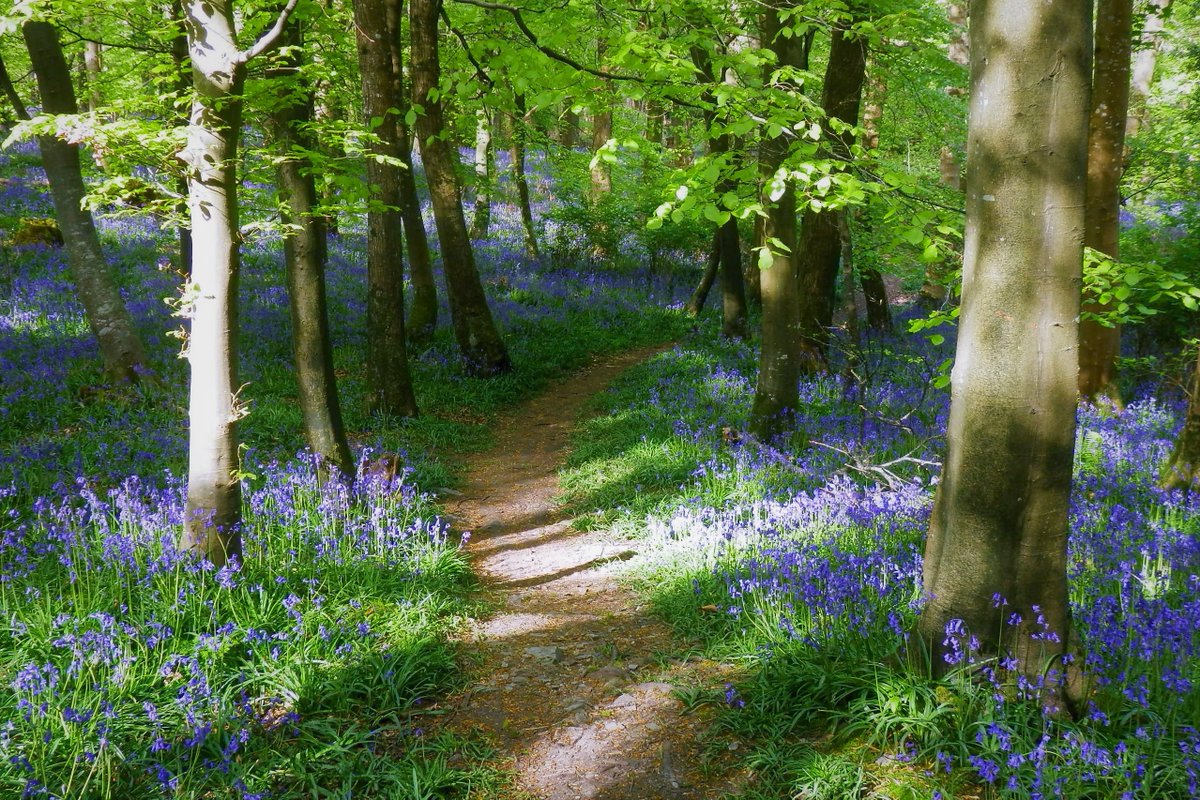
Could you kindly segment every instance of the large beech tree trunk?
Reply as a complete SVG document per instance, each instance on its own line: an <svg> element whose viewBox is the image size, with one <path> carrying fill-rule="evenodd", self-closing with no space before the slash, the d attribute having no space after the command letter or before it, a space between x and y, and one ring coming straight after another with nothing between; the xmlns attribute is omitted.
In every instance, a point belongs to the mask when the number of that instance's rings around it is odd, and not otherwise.
<svg viewBox="0 0 1200 800"><path fill-rule="evenodd" d="M1132 0L1099 0L1097 6L1091 110L1089 128L1085 245L1116 259L1119 254L1119 184L1123 169L1123 151L1129 103L1132 12ZM1078 389L1083 400L1094 401L1103 397L1119 408L1120 398L1115 382L1117 358L1120 346L1120 326L1104 326L1098 320L1085 318L1080 323ZM1085 293L1083 311L1099 314L1109 309Z"/></svg>
<svg viewBox="0 0 1200 800"><path fill-rule="evenodd" d="M764 243L776 238L786 249L772 248L770 266L761 272L762 336L756 390L750 417L750 432L761 439L770 439L792 426L799 399L800 356L799 302L797 294L796 249L796 200L794 188L789 182L773 205L764 196L764 204L769 204L761 238ZM781 36L780 7L768 6L762 14L763 42L776 53L778 65L807 69L809 37ZM768 184L786 156L788 141L781 136L764 143L760 153L761 167ZM789 87L788 91L799 91L798 87Z"/></svg>
<svg viewBox="0 0 1200 800"><path fill-rule="evenodd" d="M367 358L368 409L373 413L402 417L415 417L418 410L410 376L404 320L402 219L399 168L380 159L399 159L400 150L394 116L399 106L391 43L398 37L399 0L354 0L355 28L362 84L364 117L380 122L373 132L379 138L370 148L366 165L369 196L367 247Z"/></svg>
<svg viewBox="0 0 1200 800"><path fill-rule="evenodd" d="M105 369L111 379L134 383L149 372L145 351L104 256L91 213L82 207L86 191L83 180L78 146L51 136L39 136L38 141L59 225L66 248L73 278L92 333L98 343ZM78 110L70 73L55 28L47 22L25 22L22 31L36 77L44 113L52 114L77 114ZM11 96L19 116L25 109L13 91Z"/></svg>
<svg viewBox="0 0 1200 800"><path fill-rule="evenodd" d="M430 92L438 89L440 77L438 46L438 0L410 0L410 26L414 101L425 110L417 119L417 129L438 232L454 331L467 371L475 376L488 376L506 373L511 367L507 351L494 323L478 274L462 208L461 196L456 174L456 157L444 135L445 126L440 98L431 100Z"/></svg>
<svg viewBox="0 0 1200 800"><path fill-rule="evenodd" d="M801 348L801 370L809 374L828 368L829 331L832 325L841 246L840 221L841 210L815 209L809 206L804 213L797 253L798 263ZM824 78L822 104L827 120L823 126L831 154L848 166L853 137L849 130L836 131L828 121L836 119L849 125L857 124L865 76L866 42L839 26L833 32L829 59Z"/></svg>
<svg viewBox="0 0 1200 800"><path fill-rule="evenodd" d="M931 650L934 670L948 670L947 624L959 619L986 650L999 649L1015 658L1023 674L1042 676L1051 666L1062 676L1060 662L1071 635L1066 582L1066 551L1075 426L1078 316L1080 297L1091 41L1090 4L1060 0L1036 4L1015 0L979 0L971 6L971 83L966 186L967 198L962 306L947 436L948 448L925 549L923 582L927 602L917 622L917 635ZM1008 601L1004 609L995 607L995 594ZM1021 616L1020 624L1005 624L1013 612Z"/></svg>
<svg viewBox="0 0 1200 800"><path fill-rule="evenodd" d="M303 40L298 26L291 26L288 37L289 50L281 65L270 74L283 86L278 95L286 100L271 115L271 128L281 151L276 171L284 228L284 248L296 379L306 441L319 460L318 467L322 474L331 466L347 481L354 477L355 467L342 418L335 379L326 300L325 273L327 248L325 221L314 212L318 202L314 178L303 154L315 148L308 131L313 118L313 96L300 74Z"/></svg>

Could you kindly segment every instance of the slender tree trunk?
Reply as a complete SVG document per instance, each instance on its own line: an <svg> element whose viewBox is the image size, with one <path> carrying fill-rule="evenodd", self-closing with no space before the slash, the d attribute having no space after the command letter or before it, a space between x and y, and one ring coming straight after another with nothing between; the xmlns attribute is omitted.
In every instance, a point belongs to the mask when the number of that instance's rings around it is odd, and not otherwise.
<svg viewBox="0 0 1200 800"><path fill-rule="evenodd" d="M102 47L99 43L91 41L84 41L84 71L86 79L86 85L88 100L88 111L94 114L102 104L102 99L100 89L100 79L103 64Z"/></svg>
<svg viewBox="0 0 1200 800"><path fill-rule="evenodd" d="M572 100L568 98L565 102L565 106L558 129L560 145L566 149L570 150L579 146L580 134L580 117L574 109Z"/></svg>
<svg viewBox="0 0 1200 800"><path fill-rule="evenodd" d="M722 261L722 246L720 228L714 235L709 258L705 269L685 308L687 315L694 317L699 316L706 302L709 292L717 277Z"/></svg>
<svg viewBox="0 0 1200 800"><path fill-rule="evenodd" d="M969 65L970 51L968 33L968 5L964 3L949 3L947 9L947 16L954 32L947 49L947 57L950 62L963 66ZM939 263L931 263L925 267L925 280L920 291L920 300L925 306L938 307L944 305L949 298L949 290L946 284L948 277L946 270ZM942 184L957 191L961 191L961 167L954 149L944 145L939 152L939 167ZM963 91L957 84L945 87L946 94L953 96L963 96Z"/></svg>
<svg viewBox="0 0 1200 800"><path fill-rule="evenodd" d="M417 118L417 128L439 237L454 331L468 372L477 376L489 376L508 372L511 367L505 346L495 326L479 277L463 214L460 191L455 172L455 156L448 141L443 137L445 127L440 99L430 99L430 92L438 88L440 77L438 49L438 1L434 0L410 0L410 21L414 99L425 111Z"/></svg>
<svg viewBox="0 0 1200 800"><path fill-rule="evenodd" d="M872 267L862 267L860 271L860 283L863 291L866 310L866 319L868 327L873 330L881 332L889 332L892 328L890 305L885 282L879 270Z"/></svg>
<svg viewBox="0 0 1200 800"><path fill-rule="evenodd" d="M73 277L93 335L98 343L105 369L111 379L126 382L136 382L150 371L145 351L104 256L91 213L82 207L86 192L83 180L78 146L51 136L39 136L38 140L59 226L65 243ZM53 25L43 22L27 22L21 28L36 77L44 112L51 114L77 114L78 110L69 69ZM12 95L19 115L24 109L13 90Z"/></svg>
<svg viewBox="0 0 1200 800"><path fill-rule="evenodd" d="M762 304L761 285L762 270L758 267L757 254L765 242L765 235L766 217L756 215L753 222L753 230L751 244L751 257L744 262L743 271L744 284L748 302L759 308ZM763 187L759 186L759 194L761 195Z"/></svg>
<svg viewBox="0 0 1200 800"><path fill-rule="evenodd" d="M592 109L592 135L591 148L593 155L593 163L590 169L590 198L593 203L597 203L612 192L611 171L609 163L595 156L613 135L612 91L609 82L605 81L602 88L597 94ZM597 64L603 66L606 57L607 43L602 37L597 40ZM597 5L598 14L601 8Z"/></svg>
<svg viewBox="0 0 1200 800"><path fill-rule="evenodd" d="M513 121L511 141L511 152L514 181L517 189L519 209L523 227L525 251L528 257L536 261L539 257L536 231L530 199L530 191L526 173L526 127L528 123L524 95L516 92L514 99L518 118Z"/></svg>
<svg viewBox="0 0 1200 800"><path fill-rule="evenodd" d="M486 110L480 108L476 113L476 132L474 169L475 175L475 194L474 211L470 231L470 238L474 240L486 239L490 225L491 207L490 188L495 169L491 125Z"/></svg>
<svg viewBox="0 0 1200 800"><path fill-rule="evenodd" d="M772 438L793 426L799 400L800 356L799 302L797 294L796 249L796 200L794 186L788 183L774 204L765 196L763 205L768 205L762 241L778 240L784 247L772 247L770 266L761 273L762 337L756 390L750 417L750 432L761 440ZM807 70L809 37L781 36L780 7L769 5L763 13L763 42L776 52L778 65ZM764 143L760 153L760 164L768 186L787 154L788 140L781 136Z"/></svg>
<svg viewBox="0 0 1200 800"><path fill-rule="evenodd" d="M1161 44L1165 14L1172 0L1149 0L1149 9L1142 27L1141 46L1133 60L1130 88L1130 109L1127 113L1126 136L1135 136L1145 122L1150 92L1155 72L1157 57Z"/></svg>
<svg viewBox="0 0 1200 800"><path fill-rule="evenodd" d="M716 236L721 262L722 285L723 321L722 334L730 338L745 339L749 337L748 320L748 310L743 277L740 236L736 218L731 217L718 230Z"/></svg>
<svg viewBox="0 0 1200 800"><path fill-rule="evenodd" d="M418 410L409 370L404 320L402 219L399 168L382 160L400 158L400 150L394 116L399 105L391 44L398 35L395 24L398 20L399 0L354 0L355 27L362 84L364 117L380 122L374 131L379 140L371 147L366 166L369 195L367 246L367 362L368 408L373 413L399 417L417 417Z"/></svg>
<svg viewBox="0 0 1200 800"><path fill-rule="evenodd" d="M854 278L855 270L852 234L848 214L839 214L840 260L842 274L843 306L846 316L846 326L847 338L851 352L856 352L861 346L861 337L856 287Z"/></svg>
<svg viewBox="0 0 1200 800"><path fill-rule="evenodd" d="M278 95L286 100L271 114L271 127L280 151L276 171L282 219L285 228L284 245L296 379L306 442L318 459L318 470L322 475L332 466L346 482L354 478L355 468L341 414L335 378L327 310L325 279L326 255L326 232L323 219L315 213L317 194L312 171L303 154L314 150L309 131L313 117L313 93L300 74L303 41L299 26L291 26L287 36L288 49L279 67L270 74L281 85Z"/></svg>
<svg viewBox="0 0 1200 800"><path fill-rule="evenodd" d="M1119 255L1119 184L1123 169L1123 150L1129 103L1131 41L1132 35L1132 0L1097 0L1093 82L1088 147L1089 154L1085 238L1085 245L1116 259ZM1120 347L1120 326L1105 326L1095 319L1084 318L1080 324L1078 389L1083 400L1094 402L1103 398L1119 409L1121 401L1116 382L1116 362ZM1085 292L1082 310L1100 315L1110 309Z"/></svg>
<svg viewBox="0 0 1200 800"><path fill-rule="evenodd" d="M809 374L825 370L828 366L829 331L832 326L841 242L839 217L843 212L839 210L815 209L810 206L805 210L798 248L798 265L802 372ZM830 55L825 75L822 102L827 121L823 126L831 154L848 166L854 135L848 130L836 131L828 121L836 119L849 125L857 124L865 76L866 42L839 26L833 31Z"/></svg>
<svg viewBox="0 0 1200 800"><path fill-rule="evenodd" d="M395 35L390 42L398 112L395 116L397 141L404 168L399 171L401 211L409 258L412 287L411 305L407 321L408 342L413 345L427 346L432 340L436 329L438 313L437 289L412 161L412 141L406 118L409 108L408 94L402 63L403 21L402 7L398 6L389 11L396 14Z"/></svg>
<svg viewBox="0 0 1200 800"><path fill-rule="evenodd" d="M226 0L187 0L185 6L194 89L194 96L186 146L181 156L188 168L188 201L193 239L191 326L187 350L191 371L189 403L189 475L181 548L210 559L217 566L241 555L241 500L237 424L244 411L237 397L241 387L238 371L240 250L237 161L242 114L242 91L246 69L237 41L232 4Z"/></svg>
<svg viewBox="0 0 1200 800"><path fill-rule="evenodd" d="M1075 426L1078 318L1081 275L1092 6L1063 0L1032 5L1018 0L978 0L972 6L971 82L966 189L967 202L962 307L943 475L937 491L924 558L924 589L927 601L917 623L917 636L929 647L934 671L948 670L947 625L959 620L984 649L1012 655L1024 675L1042 677L1051 666L1062 676L1061 658L1071 637L1066 578L1066 551ZM993 598L999 594L1009 605L999 610ZM1018 625L1006 622L1013 612L1022 617Z"/></svg>
<svg viewBox="0 0 1200 800"><path fill-rule="evenodd" d="M1177 436L1175 447L1162 472L1160 483L1161 487L1168 490L1179 489L1190 491L1200 483L1200 362L1198 362L1193 371L1185 421Z"/></svg>

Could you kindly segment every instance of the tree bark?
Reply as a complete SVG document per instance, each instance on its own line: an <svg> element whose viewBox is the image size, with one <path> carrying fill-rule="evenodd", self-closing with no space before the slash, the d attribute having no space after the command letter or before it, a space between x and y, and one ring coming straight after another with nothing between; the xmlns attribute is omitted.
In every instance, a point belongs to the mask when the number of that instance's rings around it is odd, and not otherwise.
<svg viewBox="0 0 1200 800"><path fill-rule="evenodd" d="M402 61L403 27L404 16L401 5L389 8L389 13L396 15L395 34L390 41L393 73L396 81L397 113L395 117L397 141L404 168L399 171L401 211L409 258L412 287L411 305L407 319L408 344L426 346L432 341L436 328L438 313L437 289L412 161L412 141L406 118L409 108L408 96Z"/></svg>
<svg viewBox="0 0 1200 800"><path fill-rule="evenodd" d="M750 417L750 432L762 440L773 438L793 425L799 400L800 354L799 302L797 294L796 249L796 200L794 186L788 183L774 204L767 196L762 199L768 208L763 230L763 245L776 238L784 247L771 247L771 265L761 273L762 335L756 390ZM780 7L770 5L764 10L762 20L763 42L775 51L778 65L807 69L809 37L781 36ZM760 151L760 163L767 185L786 157L788 145L786 138L780 136L764 143Z"/></svg>
<svg viewBox="0 0 1200 800"><path fill-rule="evenodd" d="M1148 13L1142 27L1140 42L1141 46L1133 60L1130 88L1130 110L1127 114L1126 136L1135 136L1145 122L1148 102L1156 67L1157 57L1161 45L1165 14L1172 0L1150 0Z"/></svg>
<svg viewBox="0 0 1200 800"><path fill-rule="evenodd" d="M288 50L280 66L269 73L282 86L277 94L285 100L271 115L272 132L281 152L276 171L285 234L283 238L297 387L306 442L318 459L318 471L323 477L332 466L346 482L354 479L355 467L342 418L335 377L327 311L325 278L326 258L326 231L323 218L316 214L317 194L312 171L303 154L313 151L314 145L308 132L313 118L313 93L300 74L303 40L299 26L289 27Z"/></svg>
<svg viewBox="0 0 1200 800"><path fill-rule="evenodd" d="M722 262L722 246L720 229L714 234L709 257L705 270L685 307L686 313L693 317L699 316L705 304L711 288L715 281Z"/></svg>
<svg viewBox="0 0 1200 800"><path fill-rule="evenodd" d="M1129 104L1131 40L1132 36L1132 0L1097 0L1092 103L1089 125L1085 245L1116 259L1119 255L1119 184L1123 169L1123 151ZM1119 409L1121 400L1116 383L1116 362L1120 347L1120 326L1107 326L1094 319L1085 318L1080 322L1078 390L1083 399L1093 403L1103 398ZM1082 311L1101 314L1110 309L1085 292Z"/></svg>
<svg viewBox="0 0 1200 800"><path fill-rule="evenodd" d="M528 257L535 261L539 259L539 254L536 231L530 199L530 191L526 173L526 128L528 121L524 94L515 93L514 98L517 115L513 122L511 141L511 152L514 181L517 189L519 210L522 222L525 250Z"/></svg>
<svg viewBox="0 0 1200 800"><path fill-rule="evenodd" d="M1078 315L1080 298L1092 5L1062 0L1031 5L1018 0L978 0L972 7L971 83L966 186L967 205L962 306L947 436L948 448L925 549L923 583L927 602L917 622L917 636L929 647L934 671L948 670L947 624L958 619L986 651L1010 654L1026 676L1042 676L1051 667L1062 677L1061 659L1071 637L1066 577L1066 551L1075 426ZM1008 604L1000 611L992 599L997 594ZM1020 624L1006 623L1013 612L1021 616Z"/></svg>
<svg viewBox="0 0 1200 800"><path fill-rule="evenodd" d="M145 351L104 256L91 213L83 208L86 189L83 180L78 146L50 135L37 138L73 277L92 333L98 344L106 373L115 381L136 382L150 371ZM78 109L69 69L54 26L45 22L30 21L21 27L36 78L44 112L50 114L77 114ZM19 107L21 103L13 91L13 98Z"/></svg>
<svg viewBox="0 0 1200 800"><path fill-rule="evenodd" d="M366 167L369 196L367 246L367 359L368 409L373 413L397 417L414 417L419 415L409 369L404 315L400 168L382 159L399 159L400 153L395 117L400 103L397 97L397 81L391 45L398 35L399 0L354 0L355 29L362 84L364 117L380 121L373 132L379 139L370 146Z"/></svg>
<svg viewBox="0 0 1200 800"><path fill-rule="evenodd" d="M237 162L242 113L242 92L246 69L237 41L232 4L226 0L188 0L184 6L195 90L183 159L188 168L188 202L193 240L191 327L187 350L191 371L189 402L189 463L185 523L179 547L211 560L217 567L241 555L241 499L237 423L244 411L237 397L241 387L238 373L240 248Z"/></svg>
<svg viewBox="0 0 1200 800"><path fill-rule="evenodd" d="M872 267L862 267L859 271L866 309L866 319L867 325L870 329L881 332L889 332L892 328L892 322L889 299L885 282L879 270Z"/></svg>
<svg viewBox="0 0 1200 800"><path fill-rule="evenodd" d="M593 155L593 164L590 168L590 198L593 203L597 203L612 192L611 171L609 163L596 157L599 150L613 137L612 91L609 81L604 81L602 89L596 93L595 102L592 108L592 135L591 148ZM604 66L607 44L602 37L597 40L597 65ZM598 13L601 8L597 5Z"/></svg>
<svg viewBox="0 0 1200 800"><path fill-rule="evenodd" d="M797 252L798 262L801 350L801 371L809 375L828 368L829 331L832 326L841 243L839 217L842 210L817 209L810 206L805 209ZM823 126L830 154L848 167L854 135L848 130L835 131L829 121L836 119L849 125L857 124L865 76L866 42L838 26L833 32L829 59L824 78L822 104L826 119Z"/></svg>
<svg viewBox="0 0 1200 800"><path fill-rule="evenodd" d="M472 240L486 239L490 225L491 209L490 193L492 178L495 172L491 126L486 110L480 108L476 113L476 133L474 169L475 177L475 194L474 211L469 235Z"/></svg>
<svg viewBox="0 0 1200 800"><path fill-rule="evenodd" d="M1200 480L1200 362L1198 362L1192 376L1188 405L1184 424L1177 436L1176 443L1172 453L1163 469L1160 481L1161 487L1168 490L1179 489L1190 491L1195 488Z"/></svg>
<svg viewBox="0 0 1200 800"><path fill-rule="evenodd" d="M455 172L455 155L444 135L443 113L440 99L430 99L430 92L438 88L440 77L438 49L438 0L410 0L410 26L414 99L424 110L417 118L417 127L440 243L453 327L468 373L478 376L491 376L508 372L511 368L507 351L494 323L479 277L463 214L460 191Z"/></svg>

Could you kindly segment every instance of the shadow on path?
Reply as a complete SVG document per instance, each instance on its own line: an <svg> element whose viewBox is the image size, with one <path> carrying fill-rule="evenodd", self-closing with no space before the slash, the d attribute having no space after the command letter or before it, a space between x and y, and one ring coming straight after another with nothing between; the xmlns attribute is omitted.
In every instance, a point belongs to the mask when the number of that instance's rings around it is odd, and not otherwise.
<svg viewBox="0 0 1200 800"><path fill-rule="evenodd" d="M496 446L471 458L462 495L447 508L458 528L473 531L468 552L484 586L504 608L489 619L476 622L470 635L480 660L471 670L469 689L448 701L447 726L460 731L483 730L509 759L520 789L541 800L708 800L731 789L730 782L719 777L722 765L705 754L726 749L713 741L705 715L687 713L673 691L675 685L720 684L720 668L715 664L673 659L679 647L664 624L650 616L615 578L621 563L637 554L630 542L609 540L604 532L576 532L554 501L559 489L556 476L569 449L569 437L587 401L627 368L666 349L661 345L606 358L503 417L496 428Z"/></svg>

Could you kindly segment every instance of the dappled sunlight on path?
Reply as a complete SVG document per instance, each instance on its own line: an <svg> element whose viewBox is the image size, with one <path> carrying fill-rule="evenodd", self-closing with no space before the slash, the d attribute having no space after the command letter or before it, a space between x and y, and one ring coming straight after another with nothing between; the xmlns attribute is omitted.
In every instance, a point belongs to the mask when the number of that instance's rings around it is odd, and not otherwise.
<svg viewBox="0 0 1200 800"><path fill-rule="evenodd" d="M460 731L481 730L506 757L521 790L541 800L652 800L716 798L731 785L720 776L721 761L707 754L725 750L713 737L703 713L687 713L673 691L676 686L720 683L719 665L679 658L680 644L616 580L622 562L636 555L634 546L599 532L579 532L554 501L559 491L556 475L568 451L570 433L587 400L626 369L664 349L659 346L607 358L504 417L497 426L495 447L472 458L462 495L447 509L456 528L473 532L468 551L484 585L500 610L489 619L477 621L468 634L468 653L477 655L468 688L448 702L447 726Z"/></svg>

